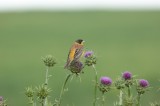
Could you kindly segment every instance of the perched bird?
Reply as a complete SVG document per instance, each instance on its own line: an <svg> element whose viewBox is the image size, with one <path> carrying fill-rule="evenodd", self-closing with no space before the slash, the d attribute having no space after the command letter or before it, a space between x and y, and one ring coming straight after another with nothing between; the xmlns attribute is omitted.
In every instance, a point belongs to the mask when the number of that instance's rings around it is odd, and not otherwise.
<svg viewBox="0 0 160 106"><path fill-rule="evenodd" d="M78 41L77 39L71 47L68 55L68 56L66 64L64 68L68 68L71 62L74 61L78 61L83 53L84 44L83 46L84 40L80 39L78 39Z"/></svg>

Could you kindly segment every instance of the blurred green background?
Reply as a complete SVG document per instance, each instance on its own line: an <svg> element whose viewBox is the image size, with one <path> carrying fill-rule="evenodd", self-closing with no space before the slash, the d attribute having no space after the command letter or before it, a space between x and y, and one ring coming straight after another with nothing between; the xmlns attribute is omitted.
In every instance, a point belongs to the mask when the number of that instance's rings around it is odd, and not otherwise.
<svg viewBox="0 0 160 106"><path fill-rule="evenodd" d="M143 78L148 80L153 88L151 91L142 96L142 106L149 106L149 102L159 101L160 96L160 92L157 91L160 86L159 78L160 72L160 11L141 11L137 12L131 11L118 12L112 11L80 11L78 12L25 12L23 13L17 12L0 13L0 95L7 99L10 106L27 106L27 99L24 94L25 87L30 86L37 86L43 84L45 77L45 67L40 57L50 54L56 58L57 62L56 66L48 71L52 76L49 81L49 87L53 89L50 100L54 101L54 99L59 97L60 90L63 83L68 72L63 69L68 53L68 51L71 45L76 39L81 38L85 40L85 49L94 51L98 59L96 67L98 71L98 76L108 76L115 80L123 72L127 70L130 71L139 78ZM93 85L94 71L88 67L84 69L84 74L81 75L81 82L75 77L68 84L69 91L63 96L63 106L92 106L94 83ZM113 106L113 102L118 100L118 90L113 90L106 94L106 101L109 106Z"/></svg>

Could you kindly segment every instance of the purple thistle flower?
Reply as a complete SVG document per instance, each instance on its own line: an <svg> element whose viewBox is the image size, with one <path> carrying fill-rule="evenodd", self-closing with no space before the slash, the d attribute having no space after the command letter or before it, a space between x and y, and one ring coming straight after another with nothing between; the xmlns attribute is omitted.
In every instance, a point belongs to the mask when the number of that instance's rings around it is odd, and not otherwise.
<svg viewBox="0 0 160 106"><path fill-rule="evenodd" d="M139 81L139 85L144 88L148 87L149 86L149 82L148 81L144 79L140 79Z"/></svg>
<svg viewBox="0 0 160 106"><path fill-rule="evenodd" d="M93 51L87 51L86 53L85 51L84 57L87 58L93 55Z"/></svg>
<svg viewBox="0 0 160 106"><path fill-rule="evenodd" d="M100 78L101 84L109 86L113 83L112 82L111 78L107 77L102 77Z"/></svg>
<svg viewBox="0 0 160 106"><path fill-rule="evenodd" d="M132 78L132 74L130 72L126 71L122 74L122 77L126 80L130 80Z"/></svg>

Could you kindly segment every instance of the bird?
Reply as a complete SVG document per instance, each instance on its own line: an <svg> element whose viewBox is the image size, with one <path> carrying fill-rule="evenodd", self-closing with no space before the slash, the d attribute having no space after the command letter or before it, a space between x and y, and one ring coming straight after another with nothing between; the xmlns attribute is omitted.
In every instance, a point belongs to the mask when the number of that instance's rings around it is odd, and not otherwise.
<svg viewBox="0 0 160 106"><path fill-rule="evenodd" d="M64 67L65 69L69 67L72 61L79 61L79 60L83 53L84 45L84 40L80 39L77 39L72 45L69 51L67 61Z"/></svg>

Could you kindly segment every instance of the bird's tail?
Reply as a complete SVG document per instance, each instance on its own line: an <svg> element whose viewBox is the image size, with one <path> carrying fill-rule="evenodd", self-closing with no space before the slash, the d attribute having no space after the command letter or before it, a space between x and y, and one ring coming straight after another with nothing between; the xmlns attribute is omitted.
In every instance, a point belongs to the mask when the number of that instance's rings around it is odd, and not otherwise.
<svg viewBox="0 0 160 106"><path fill-rule="evenodd" d="M67 69L69 67L70 63L70 61L68 60L64 67L64 69Z"/></svg>

